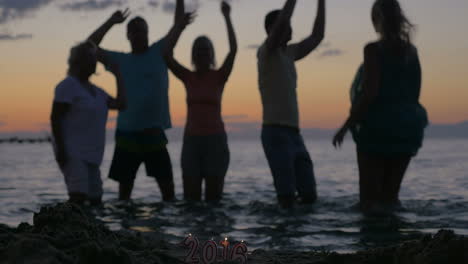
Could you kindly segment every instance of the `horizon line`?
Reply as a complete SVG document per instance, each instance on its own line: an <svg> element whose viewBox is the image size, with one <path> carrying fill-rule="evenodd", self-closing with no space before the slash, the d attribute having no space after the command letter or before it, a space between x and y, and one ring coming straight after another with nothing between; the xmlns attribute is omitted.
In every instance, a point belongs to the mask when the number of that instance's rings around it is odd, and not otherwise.
<svg viewBox="0 0 468 264"><path fill-rule="evenodd" d="M41 129L25 130L0 130L0 134L23 133L51 133L49 129L45 129ZM463 124L468 123L468 119L463 121L456 122L450 123L429 123L428 127L439 126L454 126ZM235 122L237 121L232 122L224 122L226 126L231 125L253 124L257 124L261 126L262 121L249 121L241 122L243 121ZM334 128L314 127L310 127L304 126L306 127L300 127L301 130L323 130L328 131L337 129L338 127ZM166 130L170 131L172 129L183 129L186 125L175 125ZM115 126L111 128L106 128L106 131L110 131L115 130ZM237 131L230 131L226 128L227 132L235 133Z"/></svg>

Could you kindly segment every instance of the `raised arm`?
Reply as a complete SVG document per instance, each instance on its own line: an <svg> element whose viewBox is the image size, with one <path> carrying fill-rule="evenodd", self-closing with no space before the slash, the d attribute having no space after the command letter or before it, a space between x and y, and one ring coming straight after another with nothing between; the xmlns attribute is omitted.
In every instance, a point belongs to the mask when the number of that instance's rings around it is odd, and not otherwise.
<svg viewBox="0 0 468 264"><path fill-rule="evenodd" d="M269 31L269 33L266 42L266 48L268 52L273 51L280 47L284 33L288 30L288 27L290 27L290 23L293 12L296 4L296 0L287 0L284 6L274 24Z"/></svg>
<svg viewBox="0 0 468 264"><path fill-rule="evenodd" d="M315 49L317 48L324 38L325 32L325 23L326 13L325 0L318 0L318 6L317 13L312 33L307 38L300 42L289 46L288 49L291 49L294 55L295 60L299 60L305 57L309 54Z"/></svg>
<svg viewBox="0 0 468 264"><path fill-rule="evenodd" d="M124 22L130 14L129 10L128 8L123 11L123 12L119 10L112 14L112 16L108 19L95 31L88 37L88 41L89 40L93 42L98 46L99 46L104 37L107 33L115 24L119 24Z"/></svg>
<svg viewBox="0 0 468 264"><path fill-rule="evenodd" d="M364 50L364 65L362 85L362 95L358 98L356 103L352 107L348 118L342 127L335 136L333 143L336 147L341 145L348 130L363 118L367 114L369 106L374 102L378 95L380 87L381 75L380 70L380 66L378 58L378 48L376 44L368 44Z"/></svg>
<svg viewBox="0 0 468 264"><path fill-rule="evenodd" d="M88 40L91 41L99 47L100 44L107 33L114 25L119 24L124 22L130 14L130 12L128 8L123 11L119 10L112 14L112 16L108 19L95 31L88 37ZM105 52L99 48L98 49L98 60L104 64L107 65L107 63L106 58L104 54Z"/></svg>
<svg viewBox="0 0 468 264"><path fill-rule="evenodd" d="M165 42L164 41L165 46L164 49L167 50L168 46L172 45L175 46L181 33L178 32L180 29L178 24L180 24L185 14L185 4L184 0L176 0L176 6L173 25L172 27L164 38ZM177 36L177 33L179 33L179 36Z"/></svg>
<svg viewBox="0 0 468 264"><path fill-rule="evenodd" d="M223 1L221 4L221 10L225 19L227 28L230 48L230 50L222 66L219 70L223 76L223 78L226 82L232 71L235 59L237 52L237 43L236 36L232 23L230 15L231 8L229 4L227 2Z"/></svg>
<svg viewBox="0 0 468 264"><path fill-rule="evenodd" d="M109 97L107 104L108 104L108 108L114 110L125 110L127 105L127 101L126 92L124 85L123 79L118 65L114 64L108 65L110 70L114 75L116 79L117 89L117 94L116 98Z"/></svg>
<svg viewBox="0 0 468 264"><path fill-rule="evenodd" d="M175 59L173 55L173 51L182 33L186 26L192 23L194 17L193 13L185 13L185 9L184 0L177 0L176 8L174 25L173 26L165 38L164 53L164 57L168 68L172 71L174 75L180 79L189 71L177 61Z"/></svg>

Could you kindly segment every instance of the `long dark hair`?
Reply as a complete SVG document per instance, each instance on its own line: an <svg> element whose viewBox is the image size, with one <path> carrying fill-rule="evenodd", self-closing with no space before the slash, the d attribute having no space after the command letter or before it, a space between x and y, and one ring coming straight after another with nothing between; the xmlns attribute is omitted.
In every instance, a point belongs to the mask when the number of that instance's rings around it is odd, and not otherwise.
<svg viewBox="0 0 468 264"><path fill-rule="evenodd" d="M398 1L396 0L376 0L373 6L372 11L372 18L374 25L378 22L380 22L380 33L383 40L396 44L401 47L402 46L406 46L411 43L411 36L414 29L414 26L408 19L405 15Z"/></svg>

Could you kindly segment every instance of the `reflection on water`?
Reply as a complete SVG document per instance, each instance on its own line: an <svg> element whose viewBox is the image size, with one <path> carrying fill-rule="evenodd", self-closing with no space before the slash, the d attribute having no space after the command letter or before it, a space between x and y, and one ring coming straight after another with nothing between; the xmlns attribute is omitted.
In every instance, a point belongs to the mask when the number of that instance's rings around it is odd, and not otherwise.
<svg viewBox="0 0 468 264"><path fill-rule="evenodd" d="M253 201L244 206L239 206L231 197L227 197L222 203L216 205L203 203L188 203L181 201L170 203L153 203L149 204L142 201L135 201L131 203L124 203L117 201L110 201L101 208L93 210L96 217L113 229L119 229L123 228L137 231L162 233L165 240L175 243L179 242L190 233L194 234L202 240L227 238L236 241L247 240L250 249L260 248L302 250L313 249L332 250L342 252L350 252L366 248L389 245L404 240L415 239L427 233L434 233L441 228L454 228L459 233L464 234L468 233L466 222L454 220L443 224L443 218L425 217L428 208L417 210L410 213L406 209L392 215L377 217L364 216L356 210L356 206L344 204L339 206L332 202L323 200L312 206L298 207L292 210L281 210L272 202ZM430 210L444 210L453 216L456 212L431 206ZM342 197L336 200L343 200L356 201L357 197Z"/></svg>
<svg viewBox="0 0 468 264"><path fill-rule="evenodd" d="M231 166L227 176L224 199L218 204L175 202L162 204L156 184L141 171L136 183L133 203L115 201L117 185L104 177L105 201L103 207L91 209L93 214L113 230L125 229L143 232L152 232L171 242L178 243L190 232L202 240L228 238L232 241L246 240L250 250L257 248L302 250L318 249L348 252L376 246L389 245L402 240L413 239L427 233L433 233L442 228L454 229L458 234L468 235L468 176L468 143L461 141L429 141L412 165L404 182L401 196L404 208L392 216L378 217L365 217L355 209L358 200L357 171L354 152L350 143L343 151L335 152L327 141L310 141L309 148L315 163L320 201L312 206L300 206L293 210L281 210L276 206L271 177L259 143L254 141L239 141L230 143L232 156ZM2 180L0 187L0 222L15 226L22 221L32 222L32 213L42 205L58 202L66 199L65 187L51 155L50 147L46 145L3 145L0 149L0 173ZM181 199L181 182L179 165L180 143L171 143L170 149L173 159L177 195ZM108 169L113 146L108 146L102 170L105 177Z"/></svg>

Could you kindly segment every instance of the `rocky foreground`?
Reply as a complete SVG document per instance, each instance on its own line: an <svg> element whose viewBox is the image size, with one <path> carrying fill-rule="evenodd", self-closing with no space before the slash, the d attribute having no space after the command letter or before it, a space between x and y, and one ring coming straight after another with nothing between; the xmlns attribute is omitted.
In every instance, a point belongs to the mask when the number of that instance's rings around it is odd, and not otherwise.
<svg viewBox="0 0 468 264"><path fill-rule="evenodd" d="M83 264L93 263L114 264L136 264L183 263L184 250L176 245L170 244L158 239L138 233L125 231L115 232L108 230L105 226L86 215L79 207L69 204L59 204L54 207L43 207L38 214L34 214L33 226L24 223L13 229L0 224L0 263ZM443 230L432 236L427 236L418 241L409 241L395 246L348 254L340 254L328 252L294 252L257 250L248 255L248 263L286 263L291 264L295 263L328 264L365 264L370 263L387 264L468 264L468 238L455 235L452 231Z"/></svg>

